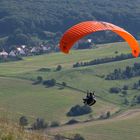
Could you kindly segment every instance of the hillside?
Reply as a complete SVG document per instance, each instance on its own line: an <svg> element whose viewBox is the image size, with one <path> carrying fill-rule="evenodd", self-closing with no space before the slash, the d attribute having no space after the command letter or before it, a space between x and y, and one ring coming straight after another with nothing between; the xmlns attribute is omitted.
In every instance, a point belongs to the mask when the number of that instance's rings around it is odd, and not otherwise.
<svg viewBox="0 0 140 140"><path fill-rule="evenodd" d="M31 132L33 133L25 131L15 123L14 123L10 121L5 118L0 118L0 139L3 140L26 140L24 139L29 140L50 140L50 139L47 135L43 135L39 133L35 132L37 133Z"/></svg>
<svg viewBox="0 0 140 140"><path fill-rule="evenodd" d="M72 1L64 0L39 0L35 1L31 0L26 1L18 0L12 0L8 1L2 0L0 2L0 41L1 47L5 42L9 45L22 44L34 44L43 40L51 40L51 42L58 42L59 39L62 33L71 26L81 21L90 20L98 20L110 22L115 24L124 28L134 35L139 38L140 27L139 29L140 21L139 17L140 13L140 0L135 0L135 2L128 0L117 0L119 1L105 0L100 1L96 0L70 0ZM100 37L102 41L114 41L114 39L107 39L103 33ZM94 39L97 41L97 38ZM7 39L8 36L8 41Z"/></svg>
<svg viewBox="0 0 140 140"><path fill-rule="evenodd" d="M30 126L34 123L37 118L42 118L50 125L53 121L57 121L61 125L66 124L69 120L74 119L81 122L87 121L89 119L90 115L94 118L99 118L103 114L105 114L108 110L114 117L117 112L124 111L127 109L132 108L131 103L134 97L139 95L139 89L135 89L131 88L135 82L137 82L140 78L139 76L130 79L124 80L105 80L104 75L105 75L117 68L123 69L127 66L131 66L135 63L140 61L140 58L134 58L125 60L84 67L72 68L73 64L77 62L93 60L99 58L111 57L122 54L127 54L131 52L129 47L127 43L124 42L112 43L101 45L97 45L96 49L78 50L72 50L68 56L62 53L54 53L37 56L24 57L23 60L15 62L0 63L0 116L9 120L13 122L19 123L19 118L22 116L27 116ZM134 127L139 119L132 116L132 121L128 124L129 118L122 123L121 119L125 117L125 113L122 113L118 119L110 123L105 121L105 123L101 124L94 125L94 122L84 128L81 124L78 128L65 132L61 131L62 135L70 136L70 137L78 133L82 134L86 138L89 140L97 134L103 140L103 136L99 134L103 132L105 136L105 140L109 138L108 132L112 134L111 139L116 140L114 136L115 130L119 133L126 130L127 135L130 129L129 124ZM84 91L86 92L88 90L94 90L97 97L97 102L92 108L93 112L89 114L75 117L69 117L66 115L70 108L78 104L83 106L82 100L85 96ZM43 80L47 80L53 78L59 83L66 82L67 86L62 88L56 84L55 86L47 88L41 83L37 85L33 84L36 80L38 76L42 76ZM122 93L115 94L111 94L109 91L110 88L116 86L121 88L125 85L129 85L129 89L124 97ZM138 129L139 131L139 125L133 130L135 131L131 138L139 137ZM56 68L58 65L62 65L62 70L56 72ZM39 71L43 68L49 68L49 71ZM2 130L11 133L11 128ZM126 99L130 104L124 104ZM125 129L120 129L125 124ZM133 107L134 109L139 107L139 105ZM108 131L111 129L113 131ZM119 52L116 54L115 52Z"/></svg>
<svg viewBox="0 0 140 140"><path fill-rule="evenodd" d="M134 64L135 62L139 62L139 58L135 59L130 59L119 62L114 62L81 68L72 68L73 63L80 61L84 61L91 60L97 58L103 58L107 56L112 56L117 55L113 52L118 51L118 53L126 53L130 52L129 47L124 43L116 43L114 44L99 45L99 47L95 49L86 50L72 51L70 55L65 55L61 53L55 53L47 55L38 56L32 57L25 57L23 61L17 62L12 62L0 64L1 69L0 70L1 75L0 82L1 91L0 92L0 105L3 111L3 107L6 110L3 112L9 112L9 118L13 117L11 118L16 121L23 113L32 120L38 117L42 117L46 120L50 122L56 120L62 123L68 121L70 118L66 116L66 114L71 106L78 104L82 104L81 100L85 95L79 90L85 91L88 89L96 91L96 95L99 96L98 102L94 110L93 115L98 117L103 111L110 111L113 113L123 107L123 103L125 98L120 95L109 94L109 88L116 86L122 87L126 84L131 85L135 82L139 80L139 77L132 78L131 80L118 80L113 82L105 80L102 76L109 73L115 68L124 68L125 66ZM59 83L66 82L68 86L78 89L74 90L71 88L67 88L61 89L57 86L50 88L45 88L42 84L36 85L32 85L33 81L36 80L37 76L42 76L44 80L54 78ZM130 102L134 95L138 95L138 91L129 89L126 97ZM52 70L49 72L45 72L37 71L42 68L49 68ZM55 71L56 65L62 65L62 71ZM85 115L76 119L83 120L89 117ZM58 116L55 115L60 112L64 113ZM13 116L11 112L15 112Z"/></svg>

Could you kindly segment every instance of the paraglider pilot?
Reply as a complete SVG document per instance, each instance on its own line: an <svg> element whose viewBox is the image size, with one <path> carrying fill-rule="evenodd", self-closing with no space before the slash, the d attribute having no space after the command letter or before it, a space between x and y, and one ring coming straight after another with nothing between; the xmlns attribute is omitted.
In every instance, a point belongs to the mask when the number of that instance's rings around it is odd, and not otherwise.
<svg viewBox="0 0 140 140"><path fill-rule="evenodd" d="M95 92L88 92L87 90L87 95L85 99L82 100L85 102L82 102L86 105L92 106L93 105L96 103L96 99L94 93Z"/></svg>

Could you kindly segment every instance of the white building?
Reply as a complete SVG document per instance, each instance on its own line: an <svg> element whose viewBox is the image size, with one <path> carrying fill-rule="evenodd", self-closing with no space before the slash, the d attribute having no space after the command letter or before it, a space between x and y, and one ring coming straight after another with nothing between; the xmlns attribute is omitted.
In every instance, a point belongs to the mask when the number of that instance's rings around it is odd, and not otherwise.
<svg viewBox="0 0 140 140"><path fill-rule="evenodd" d="M3 50L4 51L0 52L0 57L5 58L9 57L8 56L8 53L7 52Z"/></svg>
<svg viewBox="0 0 140 140"><path fill-rule="evenodd" d="M9 54L9 56L16 57L16 53L12 50Z"/></svg>
<svg viewBox="0 0 140 140"><path fill-rule="evenodd" d="M21 48L17 48L18 54L22 55L26 55L25 51Z"/></svg>
<svg viewBox="0 0 140 140"><path fill-rule="evenodd" d="M35 53L39 51L36 49L38 48L34 47L31 49L31 53Z"/></svg>

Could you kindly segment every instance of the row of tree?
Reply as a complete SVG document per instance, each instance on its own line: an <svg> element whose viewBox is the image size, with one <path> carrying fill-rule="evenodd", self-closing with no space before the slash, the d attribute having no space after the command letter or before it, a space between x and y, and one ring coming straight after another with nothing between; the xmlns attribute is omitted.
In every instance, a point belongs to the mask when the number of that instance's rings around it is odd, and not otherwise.
<svg viewBox="0 0 140 140"><path fill-rule="evenodd" d="M140 104L140 95L137 95L133 97L131 106L133 106L139 104Z"/></svg>
<svg viewBox="0 0 140 140"><path fill-rule="evenodd" d="M30 129L37 130L44 129L50 127L56 127L60 125L61 124L57 121L55 121L51 122L50 126L49 124L45 122L45 120L41 118L37 118L35 122L32 124ZM23 128L29 124L29 122L26 116L21 116L19 120L19 125L23 127Z"/></svg>
<svg viewBox="0 0 140 140"><path fill-rule="evenodd" d="M73 140L85 140L85 138L79 134L75 134L72 138L66 137L59 134L57 134L56 136L55 134L54 140L68 140L66 139Z"/></svg>
<svg viewBox="0 0 140 140"><path fill-rule="evenodd" d="M134 90L138 89L137 90L140 90L138 88L140 87L140 79L138 82L134 83L132 87L131 88L127 85L124 85L122 88L118 87L111 87L109 91L110 93L114 94L118 94L122 96L123 97L125 97L123 103L123 104L127 105L131 105L131 106L135 105L140 104L140 95L138 95L134 96L132 100L130 101L126 98L127 96L125 95L129 94L127 92L128 89ZM122 94L119 94L120 93Z"/></svg>
<svg viewBox="0 0 140 140"><path fill-rule="evenodd" d="M54 78L46 80L43 80L42 76L38 76L36 81L33 82L33 85L42 84L45 86L49 88L50 87L58 86L62 88L66 87L67 85L67 83L65 82L59 83L58 84Z"/></svg>
<svg viewBox="0 0 140 140"><path fill-rule="evenodd" d="M41 68L37 71L42 72L50 72L52 70L49 68ZM62 70L62 66L61 65L57 65L57 66L54 71L61 71Z"/></svg>
<svg viewBox="0 0 140 140"><path fill-rule="evenodd" d="M132 54L120 54L122 55L118 55L114 57L108 57L97 59L87 62L78 62L74 64L73 63L73 68L80 67L88 66L101 64L106 63L117 61L125 60L128 59L133 58Z"/></svg>
<svg viewBox="0 0 140 140"><path fill-rule="evenodd" d="M34 85L41 84L45 85L47 87L52 87L56 85L57 84L55 79L54 78L46 80L45 79L44 81L42 76L38 76L37 78L33 83ZM49 68L41 68L37 71L42 72L49 72L52 70ZM62 66L60 65L58 65L55 70L56 71L61 71L62 70ZM63 83L61 84L63 87L67 85L65 82L61 82Z"/></svg>
<svg viewBox="0 0 140 140"><path fill-rule="evenodd" d="M133 77L140 76L140 63L134 63L134 65L132 66L125 66L127 67L123 70L119 69L121 68L117 69L113 69L115 70L113 72L108 74L105 79L108 80L118 80L125 79L129 79Z"/></svg>
<svg viewBox="0 0 140 140"><path fill-rule="evenodd" d="M140 80L134 83L133 84L131 87L128 85L124 85L122 88L118 87L111 87L109 91L110 93L114 93L117 94L121 92L125 95L127 95L127 90L138 90L140 87Z"/></svg>
<svg viewBox="0 0 140 140"><path fill-rule="evenodd" d="M41 118L37 118L36 120L32 125L30 129L35 130L46 129L50 127L57 127L61 124L59 122L55 121L51 122L50 126L49 124L45 122L45 120ZM24 127L28 125L29 124L28 120L26 116L21 116L19 120L19 124L24 130ZM64 140L68 138L66 137L58 134L54 136L54 140ZM84 138L79 134L75 134L73 138L71 139L74 140L84 140ZM75 121L73 120L72 120L67 123L65 124L73 124L71 123Z"/></svg>

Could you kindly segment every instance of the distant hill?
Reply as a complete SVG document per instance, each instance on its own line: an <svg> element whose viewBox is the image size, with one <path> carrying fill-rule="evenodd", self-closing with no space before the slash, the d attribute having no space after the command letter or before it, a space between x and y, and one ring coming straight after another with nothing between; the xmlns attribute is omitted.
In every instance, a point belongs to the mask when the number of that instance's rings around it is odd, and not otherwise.
<svg viewBox="0 0 140 140"><path fill-rule="evenodd" d="M71 0L35 0L30 0L26 1L20 0L12 0L8 1L2 0L0 2L0 38L6 37L15 34L20 34L15 41L20 40L19 42L27 43L28 45L29 41L27 38L31 37L38 38L42 40L48 39L48 32L45 31L53 32L57 32L56 36L60 36L67 28L81 21L90 20L100 20L110 22L120 26L124 28L130 32L138 38L140 35L140 27L139 29L140 21L140 1L138 0L133 1L127 0L119 0L115 1L109 0ZM9 38L8 44L14 44ZM49 37L53 37L55 36L49 33ZM59 39L56 37L55 41ZM0 39L0 44L2 42Z"/></svg>

